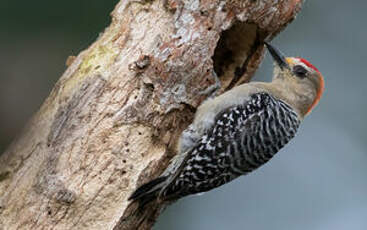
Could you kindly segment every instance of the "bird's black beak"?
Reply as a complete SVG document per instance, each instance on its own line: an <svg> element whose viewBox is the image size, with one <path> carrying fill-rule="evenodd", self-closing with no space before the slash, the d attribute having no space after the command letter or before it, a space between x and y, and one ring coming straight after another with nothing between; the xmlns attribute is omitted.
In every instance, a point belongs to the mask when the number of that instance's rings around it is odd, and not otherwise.
<svg viewBox="0 0 367 230"><path fill-rule="evenodd" d="M264 42L271 55L275 61L283 71L284 68L290 69L290 68L284 56L278 49L274 47L270 44L268 42Z"/></svg>

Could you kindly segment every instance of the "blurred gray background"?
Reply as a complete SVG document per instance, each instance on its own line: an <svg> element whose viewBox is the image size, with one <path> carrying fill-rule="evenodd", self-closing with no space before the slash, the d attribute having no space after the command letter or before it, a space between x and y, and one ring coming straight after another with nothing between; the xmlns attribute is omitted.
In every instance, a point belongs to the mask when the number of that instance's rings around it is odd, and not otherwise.
<svg viewBox="0 0 367 230"><path fill-rule="evenodd" d="M207 230L212 229L291 230L367 230L367 121L367 78L364 67L367 67L367 14L367 2L363 0L345 1L335 1L331 0L315 1L308 0L295 21L274 40L273 44L290 56L301 56L309 60L323 73L326 83L326 90L320 104L310 116L306 118L296 138L272 160L254 173L200 196L193 196L182 199L166 209L156 225L154 230ZM2 0L0 14L0 150L2 152L31 116L37 110L49 93L52 87L65 69L65 60L70 55L75 55L94 41L98 35L109 23L109 13L118 1L84 0L45 1L47 0L19 1ZM256 75L255 80L269 81L273 65L268 55Z"/></svg>

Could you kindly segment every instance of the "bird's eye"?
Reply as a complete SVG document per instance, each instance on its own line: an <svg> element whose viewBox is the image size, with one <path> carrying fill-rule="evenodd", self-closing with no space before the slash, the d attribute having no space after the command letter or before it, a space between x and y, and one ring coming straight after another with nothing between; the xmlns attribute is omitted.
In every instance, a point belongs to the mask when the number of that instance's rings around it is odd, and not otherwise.
<svg viewBox="0 0 367 230"><path fill-rule="evenodd" d="M301 78L307 77L306 76L306 75L308 72L304 67L300 65L296 65L295 67L294 65L293 71L295 74L297 76Z"/></svg>

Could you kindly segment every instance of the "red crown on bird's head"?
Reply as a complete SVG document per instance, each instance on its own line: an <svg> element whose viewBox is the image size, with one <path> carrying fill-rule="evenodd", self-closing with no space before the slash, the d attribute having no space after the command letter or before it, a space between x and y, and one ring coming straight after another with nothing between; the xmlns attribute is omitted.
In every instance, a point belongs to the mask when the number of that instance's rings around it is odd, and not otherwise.
<svg viewBox="0 0 367 230"><path fill-rule="evenodd" d="M313 65L307 60L303 58L297 57L299 60L300 61L310 68L311 68L319 73L321 72Z"/></svg>

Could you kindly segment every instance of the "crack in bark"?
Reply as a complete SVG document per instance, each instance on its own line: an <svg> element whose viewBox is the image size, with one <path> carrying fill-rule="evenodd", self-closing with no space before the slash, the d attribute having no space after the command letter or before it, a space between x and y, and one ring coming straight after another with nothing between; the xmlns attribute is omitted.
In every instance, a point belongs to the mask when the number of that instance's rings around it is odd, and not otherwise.
<svg viewBox="0 0 367 230"><path fill-rule="evenodd" d="M214 83L216 75L213 70L217 71L223 86L223 91L251 77L261 60L262 31L272 37L286 25L300 9L301 0L281 0L270 4L265 0L249 1L231 0L175 0L135 1L126 0L119 3L112 14L112 23L92 46L78 56L64 74L37 115L32 119L28 128L0 158L0 162L12 173L8 179L0 181L1 196L0 220L1 224L9 229L24 228L96 228L101 225L111 229L149 229L166 204L154 203L139 216L135 211L136 205L125 200L136 186L162 172L174 154L175 143L181 132L193 118L193 114L205 97L197 93ZM75 202L70 202L68 191L75 192ZM134 66L137 72L129 70L129 65L138 59ZM261 37L255 32L259 29Z"/></svg>

